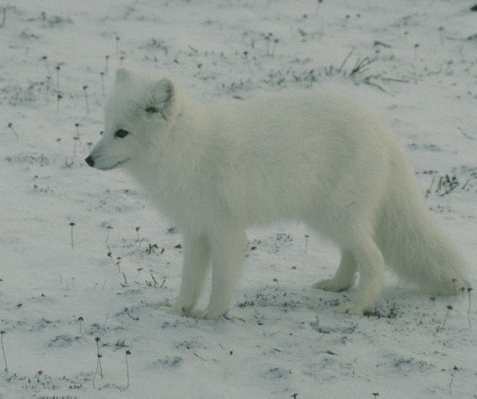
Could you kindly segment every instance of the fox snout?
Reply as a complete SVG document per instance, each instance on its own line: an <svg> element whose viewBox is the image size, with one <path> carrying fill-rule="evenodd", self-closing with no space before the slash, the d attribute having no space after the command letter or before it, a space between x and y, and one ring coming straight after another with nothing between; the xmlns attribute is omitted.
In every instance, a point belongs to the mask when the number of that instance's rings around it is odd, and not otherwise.
<svg viewBox="0 0 477 399"><path fill-rule="evenodd" d="M94 159L90 156L88 156L85 160L85 161L90 167L94 167L95 163Z"/></svg>

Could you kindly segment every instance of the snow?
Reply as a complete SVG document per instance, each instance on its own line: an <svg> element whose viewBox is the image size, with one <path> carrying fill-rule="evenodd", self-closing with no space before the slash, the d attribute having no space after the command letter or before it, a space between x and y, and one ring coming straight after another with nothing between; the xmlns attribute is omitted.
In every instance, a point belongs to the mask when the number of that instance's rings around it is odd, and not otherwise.
<svg viewBox="0 0 477 399"><path fill-rule="evenodd" d="M473 4L440 0L411 1L221 0L122 0L68 2L19 0L0 6L0 203L2 264L0 270L0 398L435 398L477 398L477 309L472 291L449 298L429 298L388 274L375 316L357 317L335 314L332 309L350 294L312 291L311 284L334 273L339 258L336 247L299 224L270 226L249 231L250 248L229 318L204 321L173 316L165 311L179 290L182 236L146 202L132 180L119 171L105 173L89 168L83 161L102 129L102 107L116 67L157 68L172 76L198 98L249 98L259 93L329 86L348 93L381 114L389 122L415 168L430 208L444 228L452 235L468 259L471 281L477 286L477 206L477 133L474 115L477 103L477 13L469 10Z"/></svg>

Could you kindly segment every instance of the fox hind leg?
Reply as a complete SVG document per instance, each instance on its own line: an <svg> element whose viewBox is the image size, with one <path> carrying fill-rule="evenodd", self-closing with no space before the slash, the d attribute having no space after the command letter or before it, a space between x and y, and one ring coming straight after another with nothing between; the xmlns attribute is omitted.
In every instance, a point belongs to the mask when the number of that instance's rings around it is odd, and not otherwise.
<svg viewBox="0 0 477 399"><path fill-rule="evenodd" d="M363 235L356 239L349 247L356 261L357 269L359 273L359 282L352 301L340 305L337 309L338 312L358 315L362 315L368 313L372 313L375 309L376 302L381 294L384 270L384 258L379 248L370 235Z"/></svg>

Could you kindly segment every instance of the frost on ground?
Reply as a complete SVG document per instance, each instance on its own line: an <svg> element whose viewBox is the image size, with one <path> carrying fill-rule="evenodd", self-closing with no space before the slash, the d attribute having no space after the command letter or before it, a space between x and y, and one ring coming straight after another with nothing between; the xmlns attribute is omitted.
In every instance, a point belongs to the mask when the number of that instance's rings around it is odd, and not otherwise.
<svg viewBox="0 0 477 399"><path fill-rule="evenodd" d="M229 319L202 321L172 316L165 311L178 292L182 248L180 234L151 208L131 181L120 172L97 173L82 162L102 130L102 105L117 66L163 69L200 98L236 97L246 99L261 91L309 90L323 84L348 93L379 112L392 126L416 170L429 205L439 222L451 233L469 261L471 280L476 286L477 134L474 115L477 103L477 13L465 2L399 0L394 2L364 1L207 1L84 1L73 5L57 0L45 3L21 0L0 5L0 161L1 191L0 200L2 265L0 269L0 398L60 397L81 398L374 398L475 398L477 394L477 309L473 292L459 293L453 298L428 298L389 275L376 313L366 318L336 315L332 309L349 295L311 290L312 283L333 273L339 260L336 248L300 225L279 225L250 231L248 256Z"/></svg>

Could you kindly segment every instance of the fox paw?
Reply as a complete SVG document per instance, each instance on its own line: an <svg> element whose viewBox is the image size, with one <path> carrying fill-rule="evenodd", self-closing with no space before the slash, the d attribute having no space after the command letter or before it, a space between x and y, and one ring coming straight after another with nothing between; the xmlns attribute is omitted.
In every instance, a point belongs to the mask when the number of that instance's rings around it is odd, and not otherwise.
<svg viewBox="0 0 477 399"><path fill-rule="evenodd" d="M353 302L346 302L336 307L335 312L345 314L360 316L366 315L374 312L374 308L367 307Z"/></svg>
<svg viewBox="0 0 477 399"><path fill-rule="evenodd" d="M217 319L226 315L227 311L226 310L214 311L210 310L206 308L207 309L200 309L194 310L190 312L189 316L197 319Z"/></svg>
<svg viewBox="0 0 477 399"><path fill-rule="evenodd" d="M183 306L179 303L177 303L168 309L168 313L179 316L190 316L191 312L191 308L189 307Z"/></svg>
<svg viewBox="0 0 477 399"><path fill-rule="evenodd" d="M336 292L341 292L346 290L350 288L351 284L338 282L338 284L335 280L331 279L324 279L314 284L312 287L316 289L320 289L325 291Z"/></svg>

